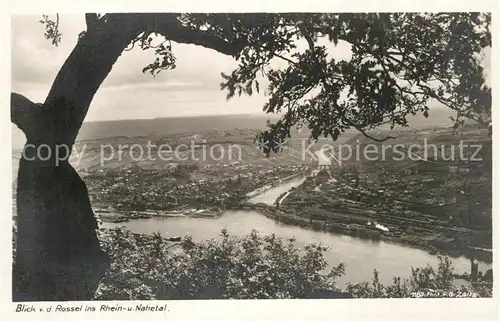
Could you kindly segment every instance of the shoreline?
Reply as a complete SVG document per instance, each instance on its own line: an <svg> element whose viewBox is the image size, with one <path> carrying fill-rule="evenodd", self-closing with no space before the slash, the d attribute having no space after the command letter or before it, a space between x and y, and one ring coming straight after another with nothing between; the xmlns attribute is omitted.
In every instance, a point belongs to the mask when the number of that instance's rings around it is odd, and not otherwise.
<svg viewBox="0 0 500 321"><path fill-rule="evenodd" d="M248 196L238 204L222 209L218 207L214 207L203 209L198 209L186 208L163 211L111 211L126 218L118 218L118 221L106 221L112 223L117 223L124 222L135 219L158 217L179 217L202 218L216 218L223 214L226 210L251 210L256 211L274 221L284 224L327 233L346 235L362 239L374 241L382 241L422 250L432 255L438 255L440 254L455 258L462 257L480 261L488 264L492 264L493 258L493 250L474 247L462 247L447 243L437 242L430 244L423 239L422 235L412 234L407 238L387 233L358 224L353 224L341 222L328 222L321 220L311 220L295 214L292 208L291 213L287 213L278 207L262 203L255 203L249 202L250 199L264 193L280 184L284 183L301 176L308 177L307 173L294 173L273 183L259 188L245 195ZM291 190L279 196L276 200L280 203L291 194ZM304 183L301 183L297 188L303 187ZM99 209L96 209L96 213L99 213Z"/></svg>
<svg viewBox="0 0 500 321"><path fill-rule="evenodd" d="M219 216L223 213L221 209L202 209L198 210L190 208L190 209L166 211L143 211L121 210L108 210L94 209L94 212L101 221L109 223L118 223L127 222L131 220L144 219L148 219L156 217L177 217L200 218L215 218Z"/></svg>
<svg viewBox="0 0 500 321"><path fill-rule="evenodd" d="M248 198L241 203L246 203L250 199L258 196L276 187L281 184L286 183L298 177L303 176L307 176L307 172L299 172L301 173L296 173L279 179L271 184L268 184L250 192L245 195Z"/></svg>
<svg viewBox="0 0 500 321"><path fill-rule="evenodd" d="M351 228L346 226L329 224L319 221L314 221L311 223L305 219L300 219L291 215L286 214L282 211L265 208L261 205L259 207L263 215L278 222L288 225L295 226L320 232L345 235L367 240L389 242L395 244L402 245L417 249L423 250L432 255L438 255L440 254L456 258L463 256L469 259L474 259L488 264L492 264L492 251L474 248L467 249L447 246L439 246L422 243L420 240L405 239L392 236L388 236L376 231L362 228Z"/></svg>
<svg viewBox="0 0 500 321"><path fill-rule="evenodd" d="M486 249L471 248L467 249L448 246L438 246L424 243L420 240L416 239L407 239L385 235L382 233L374 230L358 227L350 227L345 224L328 224L317 220L310 222L297 216L287 214L273 207L267 206L263 204L245 204L229 210L257 211L266 217L280 223L321 232L344 235L366 240L387 242L425 251L432 255L438 255L440 254L456 258L463 256L469 259L473 258L477 260L488 264L492 264L492 253ZM187 209L158 212L154 211L109 211L111 217L107 218L100 214L108 214L96 208L96 213L103 222L119 224L133 220L160 217L166 218L171 217L200 218L214 219L224 214L223 210L214 211L209 209L201 210Z"/></svg>

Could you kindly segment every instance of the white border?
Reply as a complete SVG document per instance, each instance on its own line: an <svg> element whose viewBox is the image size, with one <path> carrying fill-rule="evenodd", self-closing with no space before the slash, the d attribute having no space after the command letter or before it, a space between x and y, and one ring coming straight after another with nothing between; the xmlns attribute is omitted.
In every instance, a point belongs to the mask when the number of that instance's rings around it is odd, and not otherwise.
<svg viewBox="0 0 500 321"><path fill-rule="evenodd" d="M122 0L114 2L94 1L60 1L20 0L12 2L6 7L2 2L0 23L1 62L1 107L0 111L2 151L1 155L0 222L0 275L0 320L32 320L74 320L101 319L134 320L140 318L153 318L173 320L301 320L362 320L369 319L392 320L435 320L499 320L499 268L494 268L494 299L393 299L323 300L270 300L192 301L168 301L168 313L141 312L75 313L15 313L15 305L11 301L11 236L12 216L10 215L12 206L11 129L9 112L10 92L10 13L27 14L83 12L139 12L168 11L181 12L185 11L208 12L271 12L328 11L332 12L403 11L493 11L492 33L493 37L492 57L497 53L498 33L498 6L495 1L473 0L430 0L338 1L301 1L292 2L288 0L257 0L245 2L231 1L170 1ZM494 141L500 139L498 126L500 114L498 107L498 69L496 60L492 58L492 73L494 133ZM497 198L500 180L496 171L494 171L493 201L494 211L499 209ZM500 247L498 230L495 227L493 249ZM494 148L493 156L495 165L499 162L500 153ZM497 215L493 215L493 226L497 227L499 222ZM130 303L119 302L123 306L135 306L137 302ZM83 304L99 306L99 302L88 302ZM114 302L105 302L110 306ZM48 304L40 303L40 307Z"/></svg>

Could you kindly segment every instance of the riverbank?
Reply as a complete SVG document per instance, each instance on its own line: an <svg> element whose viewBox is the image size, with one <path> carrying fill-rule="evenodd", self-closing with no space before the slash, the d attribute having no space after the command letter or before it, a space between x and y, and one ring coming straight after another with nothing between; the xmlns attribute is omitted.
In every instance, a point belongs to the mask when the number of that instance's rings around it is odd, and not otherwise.
<svg viewBox="0 0 500 321"><path fill-rule="evenodd" d="M312 230L337 234L341 234L375 241L383 241L408 246L425 251L432 255L441 254L456 258L462 256L471 259L476 259L488 263L492 263L492 253L483 249L475 249L457 248L443 244L441 246L428 244L423 241L418 239L418 237L406 238L384 235L384 233L352 224L345 224L339 223L335 224L322 221L313 220L309 220L303 217L287 213L272 207L265 208L261 203L254 208L259 208L263 215L269 218L284 224L290 225Z"/></svg>
<svg viewBox="0 0 500 321"><path fill-rule="evenodd" d="M312 271L317 271L322 274L342 263L345 268L344 273L335 276L335 287L344 292L358 293L356 284L362 285L373 280L373 269L380 272L375 281L383 289L392 286L394 277L400 277L405 284L408 276L416 280L426 276L426 270L422 270L416 274L410 273L410 267L419 268L429 267L443 276L452 273L459 280L447 279L454 288L464 290L463 285L470 286L466 283L468 262L464 258L440 260L419 250L388 244L376 244L349 237L314 232L306 229L285 226L254 212L235 211L215 220L208 220L206 225L200 226L199 221L186 218L180 218L134 221L126 230L101 228L100 233L105 248L111 250L115 274L107 274L106 282L115 282L123 270L136 269L138 273L132 272L138 276L146 273L148 284L153 280L166 280L170 282L166 288L170 289L176 284L171 282L179 279L174 277L185 272L201 273L188 278L199 280L201 276L206 278L205 267L219 266L222 259L225 263L229 260L231 264L221 264L230 270L219 270L217 280L222 280L221 285L227 286L227 275L240 277L244 283L249 279L258 281L254 284L265 284L270 280L279 284L291 284L284 281L296 278L298 283L304 278L293 269L301 267L309 277ZM163 236L186 231L186 222L191 222L193 236L181 242L173 242ZM265 268L256 272L257 276L241 274L249 257ZM176 254L167 255L161 260L157 261L160 237L167 248ZM311 268L310 260L305 260L311 255L325 261L329 269L316 264ZM229 229L225 229L224 236L217 238L214 233L220 233L220 227L226 225L229 221L233 223ZM323 245L320 253L316 247L305 247L312 240ZM485 296L491 297L491 282L483 285ZM120 252L115 244L127 244L127 252ZM285 274L276 279L276 266ZM249 227L254 227L263 233L249 232ZM120 238L126 238L127 242L116 241ZM270 232L275 233L273 238L268 237ZM291 237L295 238L293 242L286 241ZM164 271L156 277L156 271ZM193 282L194 286L205 282ZM292 255L280 255L284 253L295 253ZM151 274L147 268L154 268ZM271 272L269 276L261 273ZM274 288L268 293L275 293ZM386 295L379 295L383 297L393 297ZM250 274L257 271L251 269ZM413 286L421 283L414 282ZM215 257L214 250L218 253Z"/></svg>
<svg viewBox="0 0 500 321"><path fill-rule="evenodd" d="M279 179L271 184L266 185L259 188L251 192L246 194L247 199L242 203L244 203L251 199L256 197L262 194L267 192L273 188L277 187L278 185L286 183L296 178L305 176L308 173L304 172L299 172L301 173L296 173L286 177Z"/></svg>
<svg viewBox="0 0 500 321"><path fill-rule="evenodd" d="M407 246L425 251L431 255L442 254L456 258L463 256L469 259L474 259L488 263L492 263L492 253L486 249L470 248L458 248L445 243L429 244L416 235L401 237L396 236L380 231L355 224L331 223L318 220L310 220L304 217L286 212L275 207L260 203L258 204L247 204L238 208L245 210L255 210L261 213L266 217L275 221L288 225L316 231L350 236L373 241L382 241ZM101 221L109 223L122 223L134 220L155 218L182 217L188 218L213 219L221 216L225 212L218 210L205 210L186 209L182 210L158 212L154 211L132 212L112 212L106 213L98 212L98 216Z"/></svg>
<svg viewBox="0 0 500 321"><path fill-rule="evenodd" d="M356 204L337 195L333 204L330 200L313 198L321 195L316 184L311 182L315 179L309 178L304 181L299 173L282 179L280 186L260 193L249 202L247 196L246 201L224 209L213 207L202 209L196 209L180 206L174 210L164 211L133 211L121 212L105 210L96 210L102 221L112 223L120 223L132 220L159 217L218 218L227 210L256 210L272 220L290 225L313 230L351 236L374 241L383 241L407 246L423 250L430 254L435 255L439 253L454 257L464 256L488 263L492 263L492 253L488 249L459 246L445 237L434 237L444 230L454 232L454 227L448 227L435 220L429 219L419 220L415 218L411 219L400 216L396 217L379 213L373 210L364 208L361 204ZM276 202L280 203L278 207L274 206ZM456 238L461 239L461 235Z"/></svg>
<svg viewBox="0 0 500 321"><path fill-rule="evenodd" d="M278 204L258 204L260 209L270 218L292 225L323 231L336 233L378 241L382 240L410 246L422 249L432 254L442 253L454 257L462 256L487 262L492 262L491 239L491 234L486 231L458 226L438 215L426 213L424 208L419 211L404 208L396 209L391 209L371 204L352 198L347 194L339 191L337 178L323 171L322 175L317 174L307 178L299 185L279 196Z"/></svg>
<svg viewBox="0 0 500 321"><path fill-rule="evenodd" d="M183 207L175 210L163 211L153 211L149 210L143 211L120 211L113 209L102 209L96 208L94 211L99 219L103 222L112 223L123 223L131 220L144 219L148 219L156 217L180 217L203 218L216 218L222 214L222 210L214 207L206 209L196 209Z"/></svg>
<svg viewBox="0 0 500 321"><path fill-rule="evenodd" d="M245 184L243 175L236 175L232 183L222 189L220 179L202 180L173 186L168 192L164 192L162 188L145 194L150 196L154 195L156 199L161 198L160 194L164 193L165 197L172 197L167 201L144 202L141 206L124 206L125 202L123 198L114 197L105 201L95 202L94 211L101 221L112 223L121 223L136 219L147 219L153 217L170 217L183 216L197 218L214 218L219 216L223 211L240 208L240 205L253 199L257 199L261 195L281 185L285 185L289 182L307 175L308 166L297 166L291 165L282 173L271 170L264 173L244 167L250 171ZM163 180L164 177L158 177L147 181L153 185L162 185L157 182ZM129 177L137 178L138 173L130 170L123 174ZM117 177L104 178L104 182ZM252 180L248 181L251 173ZM263 176L267 173L269 177Z"/></svg>

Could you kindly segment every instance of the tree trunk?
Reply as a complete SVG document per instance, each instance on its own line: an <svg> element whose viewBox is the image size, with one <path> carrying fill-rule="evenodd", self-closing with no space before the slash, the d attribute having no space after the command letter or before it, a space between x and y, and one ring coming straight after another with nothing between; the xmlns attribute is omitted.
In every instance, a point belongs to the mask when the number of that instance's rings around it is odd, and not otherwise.
<svg viewBox="0 0 500 321"><path fill-rule="evenodd" d="M57 161L55 151L60 149L62 157L66 148L70 151L95 93L124 49L137 35L139 31L115 27L90 30L80 39L58 74L44 104L35 104L20 95L11 94L11 119L27 136L25 152L20 161L17 189L17 247L13 273L13 301L88 300L92 298L99 282L106 270L107 257L101 249L96 235L97 223L90 203L86 185L66 159Z"/></svg>
<svg viewBox="0 0 500 321"><path fill-rule="evenodd" d="M26 152L20 160L17 190L17 247L13 275L13 300L19 301L84 300L91 299L99 282L106 270L107 258L100 248L96 234L97 224L90 203L86 185L67 160L57 160L55 151L71 150L94 95L125 48L140 35L146 36L152 32L158 32L173 41L204 46L228 55L237 55L246 43L236 45L208 32L187 28L177 18L178 14L151 14L107 14L101 19L95 14L86 14L87 29L60 70L44 103L35 104L19 94L11 94L11 119L27 136ZM47 156L47 148L52 153Z"/></svg>

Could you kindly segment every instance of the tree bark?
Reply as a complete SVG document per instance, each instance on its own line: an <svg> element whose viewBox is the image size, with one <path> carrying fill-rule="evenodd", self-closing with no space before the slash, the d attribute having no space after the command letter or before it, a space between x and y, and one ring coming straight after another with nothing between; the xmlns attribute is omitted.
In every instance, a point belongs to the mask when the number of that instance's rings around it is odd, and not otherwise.
<svg viewBox="0 0 500 321"><path fill-rule="evenodd" d="M26 134L27 140L19 168L17 190L17 246L13 274L13 301L41 301L88 300L92 298L100 280L106 271L107 257L100 248L96 233L97 223L90 203L86 185L68 161L69 155L64 159L58 159L55 152L71 151L94 95L125 48L141 35L146 36L152 32L158 32L173 41L204 46L229 55L235 55L243 48L244 44L235 45L208 32L186 28L177 19L177 14L107 14L102 19L94 14L86 14L87 28L60 70L44 103L36 104L21 95L13 93L11 97L11 120Z"/></svg>
<svg viewBox="0 0 500 321"><path fill-rule="evenodd" d="M55 151L60 150L60 157L66 156L65 151L71 149L95 93L124 49L137 35L138 31L116 27L90 30L80 39L58 74L44 104L35 104L17 93L11 96L11 120L27 135L27 142L19 165L17 192L17 247L13 273L13 301L45 301L90 300L106 270L107 257L100 247L96 232L98 227L88 196L86 185L68 161L69 155L64 159L57 159Z"/></svg>

